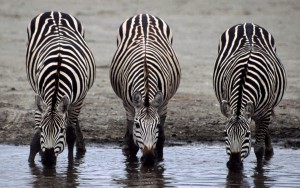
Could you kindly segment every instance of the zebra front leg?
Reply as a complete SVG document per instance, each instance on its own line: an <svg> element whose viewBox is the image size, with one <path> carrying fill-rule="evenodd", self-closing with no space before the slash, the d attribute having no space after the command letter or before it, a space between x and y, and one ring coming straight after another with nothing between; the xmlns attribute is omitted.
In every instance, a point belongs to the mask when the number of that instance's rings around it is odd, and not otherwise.
<svg viewBox="0 0 300 188"><path fill-rule="evenodd" d="M33 162L34 164L34 160L37 153L41 150L40 139L40 134L41 130L39 129L37 129L34 135L30 144L30 152L28 160L28 162L32 164Z"/></svg>
<svg viewBox="0 0 300 188"><path fill-rule="evenodd" d="M163 158L163 150L165 139L164 129L164 125L166 117L167 116L164 116L160 118L160 124L158 128L159 128L159 134L157 144L156 146L157 150L157 157L158 161L161 161Z"/></svg>
<svg viewBox="0 0 300 188"><path fill-rule="evenodd" d="M271 141L270 133L268 131L265 136L265 160L270 160L272 157L274 153Z"/></svg>
<svg viewBox="0 0 300 188"><path fill-rule="evenodd" d="M76 139L76 143L77 153L84 154L86 151L85 145L82 132L80 128L78 120L77 120L75 124Z"/></svg>
<svg viewBox="0 0 300 188"><path fill-rule="evenodd" d="M123 153L124 155L130 158L135 158L137 153L139 149L138 146L135 145L133 138L132 129L133 131L133 121L127 120L127 128L126 133L124 138L124 142Z"/></svg>
<svg viewBox="0 0 300 188"><path fill-rule="evenodd" d="M69 160L73 160L73 155L74 145L76 140L76 136L74 128L70 125L71 126L67 126L66 131L66 141L68 145L68 156Z"/></svg>
<svg viewBox="0 0 300 188"><path fill-rule="evenodd" d="M79 154L80 155L85 153L86 151L86 150L85 146L82 132L80 128L79 123L78 117L80 113L80 109L81 110L84 98L81 99L69 109L69 124L67 125L73 125L73 126L75 130L76 140L76 144L77 154Z"/></svg>
<svg viewBox="0 0 300 188"><path fill-rule="evenodd" d="M263 165L263 158L265 150L265 147L264 142L258 142L256 141L255 143L254 150L257 160L257 165L258 167L262 167Z"/></svg>
<svg viewBox="0 0 300 188"><path fill-rule="evenodd" d="M254 122L256 123L256 139L254 147L254 151L256 155L257 161L257 165L258 167L262 167L263 165L263 160L266 148L266 139L269 139L267 135L268 127L270 120L270 118L265 118L265 119Z"/></svg>

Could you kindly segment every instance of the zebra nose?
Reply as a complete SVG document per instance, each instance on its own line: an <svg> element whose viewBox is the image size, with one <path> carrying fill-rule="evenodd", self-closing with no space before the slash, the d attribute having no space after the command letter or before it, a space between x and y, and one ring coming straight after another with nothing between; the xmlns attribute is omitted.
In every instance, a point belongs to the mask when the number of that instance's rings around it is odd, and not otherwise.
<svg viewBox="0 0 300 188"><path fill-rule="evenodd" d="M42 164L46 166L46 167L50 167L55 166L56 162L56 157L57 159L55 152L54 153L54 148L49 148L51 149L46 148L45 149L41 156L42 160Z"/></svg>
<svg viewBox="0 0 300 188"><path fill-rule="evenodd" d="M142 149L143 154L149 153L153 153L154 155L154 148L152 147L143 146L145 147L143 148Z"/></svg>
<svg viewBox="0 0 300 188"><path fill-rule="evenodd" d="M242 170L243 168L243 164L242 162L240 153L231 153L230 156L230 158L228 162L227 161L227 166L229 170L238 171L238 170Z"/></svg>
<svg viewBox="0 0 300 188"><path fill-rule="evenodd" d="M145 147L143 150L143 154L141 158L142 164L145 166L150 166L154 165L155 161L156 161L156 157L154 151L154 149L153 148L149 148Z"/></svg>

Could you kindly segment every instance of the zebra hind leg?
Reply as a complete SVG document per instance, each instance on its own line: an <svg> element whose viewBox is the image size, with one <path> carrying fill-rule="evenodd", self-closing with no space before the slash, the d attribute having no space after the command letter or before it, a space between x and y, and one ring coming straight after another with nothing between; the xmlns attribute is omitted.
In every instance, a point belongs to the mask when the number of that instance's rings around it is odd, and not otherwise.
<svg viewBox="0 0 300 188"><path fill-rule="evenodd" d="M272 157L274 153L271 141L271 139L270 135L267 131L265 138L265 148L266 146L265 151L265 160L270 160Z"/></svg>
<svg viewBox="0 0 300 188"><path fill-rule="evenodd" d="M69 160L73 160L73 155L74 145L76 140L76 136L74 128L71 126L67 126L66 131L66 141L68 145L68 156Z"/></svg>
<svg viewBox="0 0 300 188"><path fill-rule="evenodd" d="M164 129L164 125L166 117L166 116L162 117L161 118L159 128L159 134L157 144L156 146L157 150L157 157L158 161L164 160L163 159L163 150L165 139Z"/></svg>
<svg viewBox="0 0 300 188"><path fill-rule="evenodd" d="M127 121L127 128L126 133L124 139L124 145L122 150L124 155L131 159L136 159L136 155L139 149L138 146L136 146L133 139L132 130L133 122L128 120Z"/></svg>
<svg viewBox="0 0 300 188"><path fill-rule="evenodd" d="M28 160L29 163L32 164L34 163L34 160L37 153L41 150L40 139L40 129L38 129L35 133L30 144L30 152Z"/></svg>

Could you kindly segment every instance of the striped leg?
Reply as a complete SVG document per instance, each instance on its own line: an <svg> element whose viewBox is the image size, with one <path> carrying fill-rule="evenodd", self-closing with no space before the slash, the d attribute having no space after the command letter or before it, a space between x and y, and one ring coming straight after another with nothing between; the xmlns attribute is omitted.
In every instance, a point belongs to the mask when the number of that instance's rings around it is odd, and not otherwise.
<svg viewBox="0 0 300 188"><path fill-rule="evenodd" d="M66 141L68 145L68 156L69 160L73 160L73 155L74 145L76 140L76 136L74 128L71 126L67 126L66 133Z"/></svg>
<svg viewBox="0 0 300 188"><path fill-rule="evenodd" d="M32 139L31 143L30 144L30 154L28 160L29 163L34 163L34 160L37 153L41 150L40 139L40 129L36 129L36 131L33 138Z"/></svg>
<svg viewBox="0 0 300 188"><path fill-rule="evenodd" d="M77 152L81 153L85 153L86 151L85 145L82 132L80 128L78 118L75 125L76 139L76 144Z"/></svg>
<svg viewBox="0 0 300 188"><path fill-rule="evenodd" d="M257 160L257 164L258 166L262 166L263 164L263 158L266 151L266 141L271 141L267 132L268 130L268 126L270 123L270 116L268 116L263 119L261 119L255 122L256 126L256 139L254 147L254 151L256 155Z"/></svg>
<svg viewBox="0 0 300 188"><path fill-rule="evenodd" d="M135 158L137 153L139 149L134 142L133 137L133 121L129 120L127 120L127 128L124 140L123 153L126 156L130 158Z"/></svg>
<svg viewBox="0 0 300 188"><path fill-rule="evenodd" d="M39 128L42 115L40 112L41 111L36 110L35 113L35 133L30 144L30 154L27 162L34 163L34 160L37 153L41 150L40 139L41 130Z"/></svg>
<svg viewBox="0 0 300 188"><path fill-rule="evenodd" d="M164 128L164 124L165 122L166 116L163 116L160 118L159 133L157 144L157 156L158 160L162 160L163 158L163 150L165 138Z"/></svg>
<svg viewBox="0 0 300 188"><path fill-rule="evenodd" d="M270 133L268 132L267 131L265 138L265 148L266 146L265 151L265 160L270 160L274 153L271 141Z"/></svg>
<svg viewBox="0 0 300 188"><path fill-rule="evenodd" d="M76 144L77 152L81 153L85 153L86 151L85 145L82 132L79 125L78 116L80 112L82 106L83 100L83 99L81 100L69 109L69 121L74 128L76 137Z"/></svg>

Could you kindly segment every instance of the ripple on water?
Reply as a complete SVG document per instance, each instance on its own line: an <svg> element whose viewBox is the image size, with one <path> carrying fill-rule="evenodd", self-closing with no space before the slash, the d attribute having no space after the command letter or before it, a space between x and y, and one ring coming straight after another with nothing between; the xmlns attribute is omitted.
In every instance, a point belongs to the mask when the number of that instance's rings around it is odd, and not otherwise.
<svg viewBox="0 0 300 188"><path fill-rule="evenodd" d="M220 145L207 145L197 144L195 145L166 147L164 152L165 160L152 167L142 167L139 161L127 161L123 155L120 147L104 146L87 146L87 152L84 157L75 157L73 163L68 163L66 151L59 155L56 168L50 169L46 169L42 167L39 155L36 159L36 165L32 166L28 166L27 159L29 151L29 146L0 145L0 187L53 187L57 186L62 187L79 187L104 186L125 187L130 186L157 187L172 186L176 187L180 186L217 187L230 187L235 185L243 187L299 187L300 183L300 150L295 150L275 147L275 153L272 159L266 164L262 170L257 171L256 166L256 160L253 151L250 155L244 162L244 170L240 172L228 172L226 166L227 158L224 147Z"/></svg>

